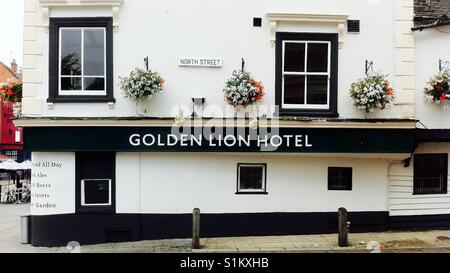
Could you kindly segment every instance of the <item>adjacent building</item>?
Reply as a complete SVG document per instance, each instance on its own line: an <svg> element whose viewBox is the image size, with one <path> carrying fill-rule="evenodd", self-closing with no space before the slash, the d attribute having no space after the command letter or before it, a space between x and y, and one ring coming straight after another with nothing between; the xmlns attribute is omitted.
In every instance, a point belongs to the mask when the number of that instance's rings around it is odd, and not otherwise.
<svg viewBox="0 0 450 273"><path fill-rule="evenodd" d="M15 123L25 131L25 148L33 153L31 239L34 246L58 246L75 240L83 244L168 238L186 238L191 236L191 213L194 208L201 208L201 236L238 236L328 233L337 231L337 210L343 206L350 212L351 232L360 232L418 228L444 228L450 226L450 197L448 190L449 124L445 107L428 103L423 98L423 90L428 79L450 61L450 26L439 16L438 26L418 23L413 0L288 1L284 0L213 1L63 0L25 0L23 117ZM396 100L391 108L371 113L362 112L354 106L349 94L350 85L372 69L387 74L396 91ZM223 87L233 70L245 69L264 84L267 95L257 108L235 109L224 102ZM119 79L137 67L147 67L162 74L166 82L164 90L151 99L137 104L124 98Z"/></svg>
<svg viewBox="0 0 450 273"><path fill-rule="evenodd" d="M23 142L22 129L15 126L13 122L14 118L14 105L11 103L1 102L0 121L1 130L0 137L0 150L2 154L20 162L30 159L30 153L23 150ZM4 83L11 79L15 79L20 80L21 76L18 70L18 65L14 59L10 67L9 67L0 61L0 83Z"/></svg>

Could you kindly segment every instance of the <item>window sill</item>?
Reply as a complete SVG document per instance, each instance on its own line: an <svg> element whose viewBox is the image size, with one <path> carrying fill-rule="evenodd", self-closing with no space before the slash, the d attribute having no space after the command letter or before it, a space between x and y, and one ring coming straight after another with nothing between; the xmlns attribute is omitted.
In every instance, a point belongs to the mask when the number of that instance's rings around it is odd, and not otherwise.
<svg viewBox="0 0 450 273"><path fill-rule="evenodd" d="M114 103L117 101L113 98L107 97L102 97L82 96L72 96L70 97L63 97L51 98L47 99L47 103Z"/></svg>
<svg viewBox="0 0 450 273"><path fill-rule="evenodd" d="M239 195L267 195L270 193L266 192L237 192L234 194Z"/></svg>
<svg viewBox="0 0 450 273"><path fill-rule="evenodd" d="M441 195L443 197L447 197L448 195L448 193L413 193L413 196L434 196Z"/></svg>
<svg viewBox="0 0 450 273"><path fill-rule="evenodd" d="M282 117L319 117L338 118L339 116L340 115L336 112L327 110L325 111L304 110L294 110L288 109L290 110L285 109L287 110L280 110L279 113L276 113L277 116Z"/></svg>

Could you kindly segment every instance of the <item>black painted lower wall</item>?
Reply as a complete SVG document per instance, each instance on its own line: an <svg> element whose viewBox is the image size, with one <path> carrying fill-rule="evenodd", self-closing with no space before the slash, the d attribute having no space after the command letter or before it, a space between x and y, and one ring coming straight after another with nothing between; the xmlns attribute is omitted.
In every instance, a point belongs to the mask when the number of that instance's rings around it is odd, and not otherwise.
<svg viewBox="0 0 450 273"><path fill-rule="evenodd" d="M33 216L31 238L33 246L44 247L64 246L71 241L76 241L82 244L95 244L111 242L150 240L157 239L190 238L192 234L192 214L186 214L119 214L115 215L69 214L71 215ZM276 235L323 234L337 232L338 222L337 213L254 213L250 214L201 214L201 237L210 237L253 236ZM355 212L349 214L352 232L366 232L387 231L389 218L388 212Z"/></svg>
<svg viewBox="0 0 450 273"><path fill-rule="evenodd" d="M419 216L400 216L390 217L390 229L395 230L413 230L418 229L416 230L439 229L450 229L450 215L421 215Z"/></svg>
<svg viewBox="0 0 450 273"><path fill-rule="evenodd" d="M32 216L32 222L31 235L32 245L38 247L49 247L64 246L71 241L77 241L83 245L116 242L184 238L190 238L192 227L192 214L121 214L113 215L71 214L69 215L41 216ZM337 213L254 213L250 214L201 214L201 237L259 236L284 235L319 234L337 233L338 224ZM388 212L349 212L349 219L351 226L351 232L355 233L374 232L379 232L391 230L439 229L450 229L450 215L412 216L390 217Z"/></svg>

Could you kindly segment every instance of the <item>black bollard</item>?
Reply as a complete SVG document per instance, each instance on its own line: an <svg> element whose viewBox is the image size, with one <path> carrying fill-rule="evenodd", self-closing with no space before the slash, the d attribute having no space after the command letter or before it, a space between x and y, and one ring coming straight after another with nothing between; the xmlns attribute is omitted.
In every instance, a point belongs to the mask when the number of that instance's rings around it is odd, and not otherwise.
<svg viewBox="0 0 450 273"><path fill-rule="evenodd" d="M200 209L197 208L193 210L193 228L192 247L194 249L200 249Z"/></svg>
<svg viewBox="0 0 450 273"><path fill-rule="evenodd" d="M348 247L348 213L346 209L344 208L340 208L338 212L339 222L339 246L342 247Z"/></svg>

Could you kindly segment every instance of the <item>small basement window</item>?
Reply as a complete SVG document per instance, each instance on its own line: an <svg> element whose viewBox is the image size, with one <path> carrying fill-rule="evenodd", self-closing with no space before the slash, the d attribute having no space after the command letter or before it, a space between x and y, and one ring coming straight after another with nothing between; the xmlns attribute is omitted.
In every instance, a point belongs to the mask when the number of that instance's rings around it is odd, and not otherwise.
<svg viewBox="0 0 450 273"><path fill-rule="evenodd" d="M238 164L238 177L237 190L237 194L267 194L266 187L266 176L267 164Z"/></svg>
<svg viewBox="0 0 450 273"><path fill-rule="evenodd" d="M414 195L437 194L447 194L448 190L448 154L422 154L420 155L414 155Z"/></svg>
<svg viewBox="0 0 450 273"><path fill-rule="evenodd" d="M81 196L82 206L111 206L112 202L111 201L111 180L107 179L87 179L83 180L82 179L81 190L82 191Z"/></svg>
<svg viewBox="0 0 450 273"><path fill-rule="evenodd" d="M330 167L328 170L328 190L333 191L351 191L352 189L352 180L353 172L352 168L351 168Z"/></svg>

